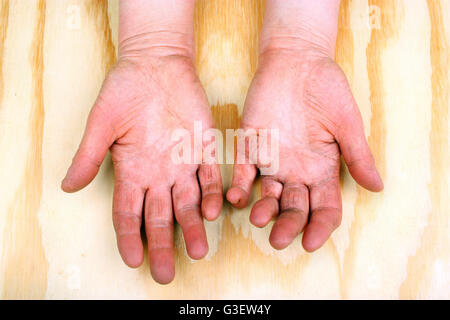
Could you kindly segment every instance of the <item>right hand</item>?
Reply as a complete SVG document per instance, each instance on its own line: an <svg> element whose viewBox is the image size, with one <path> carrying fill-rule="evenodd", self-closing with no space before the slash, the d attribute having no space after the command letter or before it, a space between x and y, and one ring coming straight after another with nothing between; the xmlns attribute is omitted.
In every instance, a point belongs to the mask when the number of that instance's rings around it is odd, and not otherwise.
<svg viewBox="0 0 450 320"><path fill-rule="evenodd" d="M144 212L150 266L154 280L163 284L171 282L174 277L174 223L173 212L182 229L188 254L192 259L201 259L208 253L208 246L203 219L214 220L219 216L222 204L222 181L218 165L173 164L171 153L175 143L170 139L174 129L185 129L193 133L194 120L201 122L204 129L212 128L213 123L207 99L195 72L191 55L180 48L172 48L170 53L165 54L166 48L147 48L145 52L138 50L120 50L118 63L108 75L89 117L84 137L62 184L63 191L75 192L85 187L94 179L107 152L111 150L115 174L115 185L113 205L113 219L116 232L119 251L125 263L131 267L140 267L144 258L144 250L140 232L142 212Z"/></svg>

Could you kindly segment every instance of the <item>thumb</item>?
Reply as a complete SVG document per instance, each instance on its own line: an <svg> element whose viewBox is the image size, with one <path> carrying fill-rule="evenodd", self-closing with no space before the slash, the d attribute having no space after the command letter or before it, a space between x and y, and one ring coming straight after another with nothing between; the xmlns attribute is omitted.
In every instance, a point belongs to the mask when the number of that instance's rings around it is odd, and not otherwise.
<svg viewBox="0 0 450 320"><path fill-rule="evenodd" d="M115 140L114 134L108 118L101 110L99 106L99 100L97 100L89 115L84 136L69 168L61 186L64 191L70 193L79 191L88 185L96 176L109 148Z"/></svg>
<svg viewBox="0 0 450 320"><path fill-rule="evenodd" d="M351 97L351 102L353 106L349 108L347 107L348 112L343 116L340 128L336 138L338 142L345 161L350 173L357 183L368 190L376 192L382 191L384 187L382 180L376 168L374 159L365 136L362 118L357 105L352 96ZM342 110L346 110L345 106Z"/></svg>

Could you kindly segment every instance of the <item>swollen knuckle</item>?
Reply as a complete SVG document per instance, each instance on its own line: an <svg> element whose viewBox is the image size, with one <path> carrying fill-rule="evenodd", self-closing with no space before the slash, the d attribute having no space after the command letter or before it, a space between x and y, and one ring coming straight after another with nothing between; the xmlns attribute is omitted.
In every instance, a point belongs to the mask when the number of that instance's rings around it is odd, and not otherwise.
<svg viewBox="0 0 450 320"><path fill-rule="evenodd" d="M120 235L135 234L139 233L141 222L141 217L133 213L119 211L113 212L113 222L116 232Z"/></svg>
<svg viewBox="0 0 450 320"><path fill-rule="evenodd" d="M201 207L197 204L186 204L184 205L179 207L178 210L177 210L180 215L185 216L189 216L198 212L200 208Z"/></svg>
<svg viewBox="0 0 450 320"><path fill-rule="evenodd" d="M222 188L219 184L215 182L210 182L212 183L208 183L202 186L202 193L203 197L204 197L211 194L221 194L222 192Z"/></svg>
<svg viewBox="0 0 450 320"><path fill-rule="evenodd" d="M170 219L157 217L150 217L146 219L146 225L153 229L167 228L172 226L173 224L173 223Z"/></svg>
<svg viewBox="0 0 450 320"><path fill-rule="evenodd" d="M299 208L305 205L307 199L305 199L305 191L302 187L294 186L289 186L284 189L282 196L281 203L281 204L284 210L288 209L289 208Z"/></svg>

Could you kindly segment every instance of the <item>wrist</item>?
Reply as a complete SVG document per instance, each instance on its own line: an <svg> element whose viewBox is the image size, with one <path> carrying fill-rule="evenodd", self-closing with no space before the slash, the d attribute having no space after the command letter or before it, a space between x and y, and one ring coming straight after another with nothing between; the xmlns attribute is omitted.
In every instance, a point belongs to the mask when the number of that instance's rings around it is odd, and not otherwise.
<svg viewBox="0 0 450 320"><path fill-rule="evenodd" d="M317 0L313 1L309 0L267 0L266 5L266 12L261 35L260 46L260 50L261 54L271 51L284 51L297 52L300 54L324 56L334 58L338 24L340 0Z"/></svg>
<svg viewBox="0 0 450 320"><path fill-rule="evenodd" d="M193 59L195 50L194 29L193 23L195 4L195 0L167 0L163 2L155 0L120 0L119 31L119 58L142 56L163 56L174 55L185 56Z"/></svg>

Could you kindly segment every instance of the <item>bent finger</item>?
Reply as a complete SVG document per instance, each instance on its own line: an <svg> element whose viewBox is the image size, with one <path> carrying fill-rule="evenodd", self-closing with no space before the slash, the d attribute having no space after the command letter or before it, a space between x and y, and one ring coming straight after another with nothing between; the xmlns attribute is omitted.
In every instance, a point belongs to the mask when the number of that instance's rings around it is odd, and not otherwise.
<svg viewBox="0 0 450 320"><path fill-rule="evenodd" d="M322 184L313 186L310 187L310 196L311 216L308 224L305 229L302 241L304 249L309 252L315 251L323 245L331 235L332 233L340 224L342 216L342 202L339 182L338 178L333 178L333 179Z"/></svg>
<svg viewBox="0 0 450 320"><path fill-rule="evenodd" d="M261 228L266 226L272 219L278 215L279 211L279 201L283 187L281 183L277 181L273 178L268 176L264 176L261 180L261 199L256 202L253 207L250 214L250 219L251 223L257 227Z"/></svg>
<svg viewBox="0 0 450 320"><path fill-rule="evenodd" d="M220 214L221 209L223 204L223 192L222 179L221 175L220 168L217 164L205 164L200 166L198 174L201 190L202 195L201 210L203 215L207 220L212 221L216 219Z"/></svg>
<svg viewBox="0 0 450 320"><path fill-rule="evenodd" d="M235 207L240 209L246 207L248 204L253 183L256 176L257 172L256 166L252 164L234 164L232 184L226 195L228 201Z"/></svg>
<svg viewBox="0 0 450 320"><path fill-rule="evenodd" d="M299 183L293 184L285 184L284 187L281 198L281 212L272 229L269 240L272 246L276 249L284 249L302 232L308 220L309 206L308 188L304 185Z"/></svg>

